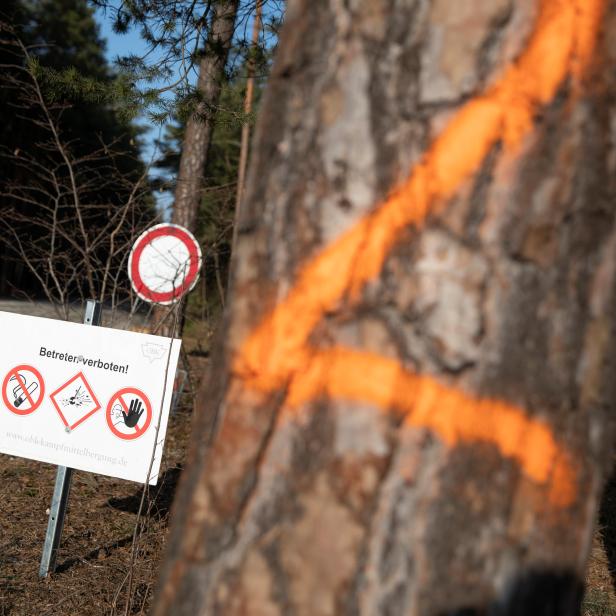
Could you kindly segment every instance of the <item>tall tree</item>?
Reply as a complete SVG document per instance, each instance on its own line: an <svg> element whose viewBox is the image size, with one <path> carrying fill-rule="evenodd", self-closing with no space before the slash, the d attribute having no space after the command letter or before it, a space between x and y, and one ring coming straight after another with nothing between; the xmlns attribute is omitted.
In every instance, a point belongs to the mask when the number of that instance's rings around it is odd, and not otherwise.
<svg viewBox="0 0 616 616"><path fill-rule="evenodd" d="M197 86L198 104L188 119L185 128L171 218L172 223L181 225L194 232L196 228L198 210L203 197L203 179L210 146L217 107L225 75L225 68L235 29L235 22L239 0L216 0L212 7L213 11L206 45L199 62L199 76ZM152 325L155 331L164 334L171 334L170 311L162 307L156 307L152 317ZM180 331L183 326L184 311L179 319Z"/></svg>
<svg viewBox="0 0 616 616"><path fill-rule="evenodd" d="M235 21L239 0L219 0L214 3L212 20L206 46L199 63L199 78L197 88L199 102L195 111L188 120L185 130L172 215L172 222L182 225L191 230L195 229L198 209L202 198L202 182L212 135L214 116L224 79L225 67L235 28Z"/></svg>
<svg viewBox="0 0 616 616"><path fill-rule="evenodd" d="M262 11L262 0L257 0L255 15L253 22L251 54L248 59L247 66L247 70L246 89L244 101L244 112L246 116L250 115L252 111L256 64L254 56L259 48L259 38L261 29ZM236 201L236 212L239 213L239 208L244 188L248 157L248 153L250 134L250 123L245 121L242 127L240 155L238 174Z"/></svg>
<svg viewBox="0 0 616 616"><path fill-rule="evenodd" d="M237 197L240 160L247 128L253 124L254 109L258 107L265 81L262 77L268 74L270 56L256 52L236 69L224 83L220 95L217 113L213 121L213 130L201 190L202 196L195 226L195 235L203 248L202 293L194 293L188 302L186 315L187 325L195 321L209 320L209 327L214 326L225 299ZM186 124L179 117L177 122L167 127L164 138L159 144L161 155L155 166L164 170L164 175L169 178L177 178L182 143ZM250 110L246 112L247 76L253 70L252 102ZM173 181L162 184L171 190L175 188ZM205 341L198 341L202 349Z"/></svg>
<svg viewBox="0 0 616 616"><path fill-rule="evenodd" d="M609 43L616 17L614 0L451 1L360 0L351 4L297 0L289 8L276 63L260 115L234 256L230 307L209 383L203 390L190 461L175 506L172 532L154 614L297 615L383 614L444 615L578 614L583 571L601 483L612 452L607 420L614 407L616 236L614 197L615 146L610 136L614 52Z"/></svg>
<svg viewBox="0 0 616 616"><path fill-rule="evenodd" d="M189 0L162 0L156 3L145 0L119 4L109 0L90 0L110 15L118 32L125 32L132 27L138 27L141 35L157 58L153 63L147 52L142 58L133 54L118 59L123 84L130 87L117 90L135 109L139 104L147 106L151 119L161 122L173 117L187 117L171 216L172 222L188 227L193 232L197 230L199 209L204 193L203 175L206 169L216 115L221 111L219 100L222 86L227 78L227 62L232 43L240 50L250 47L242 34L242 24L255 12L261 15L267 3L267 16L263 21L270 36L264 40L264 47L270 46L278 31L284 0L209 0L200 4ZM171 311L158 307L151 318L154 331L168 333ZM189 75L197 71L199 76L195 87L190 83ZM175 94L170 100L160 98L160 94L172 90ZM163 88L152 87L152 81L169 81ZM251 57L257 56L254 49L250 49ZM110 92L109 96L114 97L118 92ZM242 58L239 52L233 59Z"/></svg>

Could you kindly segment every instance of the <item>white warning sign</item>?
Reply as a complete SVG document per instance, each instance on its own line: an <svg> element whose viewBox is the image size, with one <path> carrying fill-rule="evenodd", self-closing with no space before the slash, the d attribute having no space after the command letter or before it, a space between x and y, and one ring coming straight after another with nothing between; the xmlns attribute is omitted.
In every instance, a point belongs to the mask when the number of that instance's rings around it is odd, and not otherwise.
<svg viewBox="0 0 616 616"><path fill-rule="evenodd" d="M0 405L0 452L140 482L146 482L152 458L153 463L148 482L155 485L158 476L181 341L158 336L0 312L0 333L3 343L0 353L0 376L2 380L2 401Z"/></svg>

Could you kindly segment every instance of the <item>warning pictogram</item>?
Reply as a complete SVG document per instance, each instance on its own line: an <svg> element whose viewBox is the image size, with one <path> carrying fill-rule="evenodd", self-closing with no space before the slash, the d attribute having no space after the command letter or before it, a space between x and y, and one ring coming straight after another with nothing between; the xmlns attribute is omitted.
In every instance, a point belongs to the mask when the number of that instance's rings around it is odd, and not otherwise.
<svg viewBox="0 0 616 616"><path fill-rule="evenodd" d="M106 418L108 426L114 435L125 440L133 440L144 434L150 425L152 417L152 406L147 396L137 388L127 387L115 393L110 400L106 409Z"/></svg>
<svg viewBox="0 0 616 616"><path fill-rule="evenodd" d="M35 411L43 401L45 388L43 378L39 371L32 366L25 364L17 366L8 372L4 379L2 387L2 394L3 400L7 408L12 412L19 415L27 415Z"/></svg>
<svg viewBox="0 0 616 616"><path fill-rule="evenodd" d="M50 396L51 400L59 414L60 418L68 430L74 429L101 408L100 404L85 377L83 373L79 372L68 381L55 390Z"/></svg>

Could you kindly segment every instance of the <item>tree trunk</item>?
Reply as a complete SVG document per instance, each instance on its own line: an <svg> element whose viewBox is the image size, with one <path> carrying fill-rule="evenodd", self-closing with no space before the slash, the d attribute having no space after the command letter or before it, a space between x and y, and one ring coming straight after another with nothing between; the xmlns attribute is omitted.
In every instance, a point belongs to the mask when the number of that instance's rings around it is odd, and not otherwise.
<svg viewBox="0 0 616 616"><path fill-rule="evenodd" d="M259 119L236 247L227 318L208 387L202 391L190 460L175 504L172 530L154 615L343 615L570 615L578 613L581 585L600 489L612 451L608 417L614 408L616 230L613 205L616 156L612 134L615 47L605 41L615 24L615 2L596 0L476 1L362 0L352 3L295 0L289 6L277 59Z"/></svg>
<svg viewBox="0 0 616 616"><path fill-rule="evenodd" d="M200 97L200 101L195 111L187 121L180 159L171 222L183 226L192 232L196 232L197 216L202 197L203 181L219 97L221 92L225 67L232 41L239 0L217 0L213 6L213 14L208 39L199 64L199 75L197 87ZM150 321L152 331L161 335L181 334L184 318L184 311L182 307L180 319L179 332L172 332L173 311L162 306L155 306Z"/></svg>
<svg viewBox="0 0 616 616"><path fill-rule="evenodd" d="M188 119L183 142L172 216L172 222L183 226L194 232L197 218L197 214L202 196L203 179L215 116L215 111L221 91L225 67L235 28L235 22L238 5L238 0L219 0L214 3L214 10L207 43L199 64L199 76L197 88L201 98L195 113Z"/></svg>
<svg viewBox="0 0 616 616"><path fill-rule="evenodd" d="M247 64L247 76L243 110L246 117L242 126L241 138L240 155L238 167L238 177L236 197L236 207L235 216L236 222L239 218L240 206L244 191L246 170L247 166L250 134L250 123L248 119L252 109L254 89L255 62L253 57L249 57ZM254 53L258 47L261 27L262 4L262 0L256 0L256 4L252 35L252 52ZM237 228L236 224L233 231Z"/></svg>

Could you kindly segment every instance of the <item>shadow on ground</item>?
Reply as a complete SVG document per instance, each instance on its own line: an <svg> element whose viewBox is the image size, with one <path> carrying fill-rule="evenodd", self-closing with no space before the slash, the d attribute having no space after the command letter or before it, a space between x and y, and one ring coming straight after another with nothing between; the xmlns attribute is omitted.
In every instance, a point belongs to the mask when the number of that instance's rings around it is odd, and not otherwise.
<svg viewBox="0 0 616 616"><path fill-rule="evenodd" d="M78 563L86 563L94 561L98 561L101 557L107 557L116 549L129 545L132 541L132 535L130 535L107 545L95 548L83 557L70 558L57 565L54 571L55 575L65 572Z"/></svg>
<svg viewBox="0 0 616 616"><path fill-rule="evenodd" d="M149 495L144 504L143 515L153 519L160 520L168 516L182 470L182 464L165 471L160 477L158 484L150 489ZM111 498L107 501L109 506L120 511L137 514L139 510L142 498L142 490L141 488L133 494L129 496L121 498Z"/></svg>
<svg viewBox="0 0 616 616"><path fill-rule="evenodd" d="M165 520L168 516L182 469L181 465L169 469L162 474L157 485L152 488L144 503L143 516L158 521ZM132 534L103 546L98 546L82 557L66 559L56 567L55 574L63 573L78 563L86 563L99 560L108 557L113 551L131 544L133 538ZM142 497L141 487L136 493L123 498L110 498L106 503L111 507L117 510L134 514L138 513Z"/></svg>

